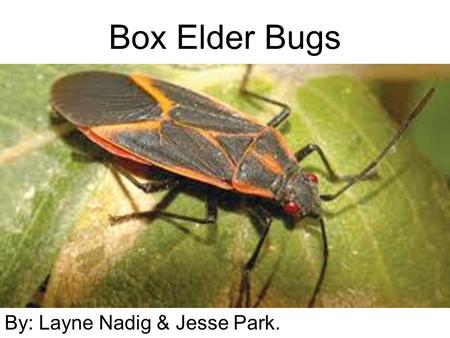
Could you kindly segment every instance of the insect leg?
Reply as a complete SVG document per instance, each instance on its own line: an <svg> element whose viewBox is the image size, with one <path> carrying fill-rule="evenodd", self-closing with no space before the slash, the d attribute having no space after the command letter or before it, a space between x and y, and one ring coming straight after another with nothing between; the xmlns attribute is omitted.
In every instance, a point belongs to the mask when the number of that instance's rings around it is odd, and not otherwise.
<svg viewBox="0 0 450 338"><path fill-rule="evenodd" d="M262 101L276 106L282 108L282 111L270 120L267 125L273 127L277 127L288 118L289 114L290 116L291 108L287 104L277 101L254 92L247 89L252 70L252 65L247 65L246 71L242 79L240 87L240 94L251 97L255 98Z"/></svg>
<svg viewBox="0 0 450 338"><path fill-rule="evenodd" d="M152 211L155 216L165 217L175 219L183 220L194 223L207 224L215 224L217 220L217 204L216 200L212 198L208 198L206 205L206 214L204 218L199 218L188 216L162 211L156 210Z"/></svg>
<svg viewBox="0 0 450 338"><path fill-rule="evenodd" d="M131 214L116 216L111 216L110 219L113 224L124 222L133 219L145 218L158 217L162 217L174 219L182 220L195 223L204 224L215 224L217 220L217 204L216 200L212 198L208 198L206 205L206 214L204 218L199 218L178 214L169 212L156 208L152 210L148 211L131 213ZM175 190L171 190L172 193Z"/></svg>
<svg viewBox="0 0 450 338"><path fill-rule="evenodd" d="M101 162L113 171L119 173L135 186L144 192L147 193L155 192L168 189L175 186L179 182L174 179L156 179L150 180L146 182L141 182L135 178L132 174L118 165L116 165L107 158L99 157L75 152L71 155L79 160L92 162L93 161Z"/></svg>
<svg viewBox="0 0 450 338"><path fill-rule="evenodd" d="M311 297L308 303L308 307L314 307L315 303L316 297L320 291L324 279L327 266L328 262L329 251L328 248L328 243L325 224L323 219L319 218L320 227L321 231L323 247L323 259L320 271L319 276L316 283Z"/></svg>
<svg viewBox="0 0 450 338"><path fill-rule="evenodd" d="M131 183L136 187L146 193L158 192L159 191L166 190L175 186L179 183L177 180L172 178L168 179L164 179L150 180L146 182L141 182L133 175L129 172L119 166L112 164L107 164L113 171L117 171Z"/></svg>
<svg viewBox="0 0 450 338"><path fill-rule="evenodd" d="M34 294L32 296L30 300L26 305L27 308L39 308L41 307L45 297L45 293L47 292L48 282L49 284L50 275L47 275L45 279L41 283L38 287Z"/></svg>
<svg viewBox="0 0 450 338"><path fill-rule="evenodd" d="M351 181L357 175L339 175L335 172L325 154L319 146L315 144L308 144L295 153L295 156L298 162L300 162L308 156L314 152L318 153L329 175L330 181ZM364 175L361 179L372 179L378 177L377 173L374 169Z"/></svg>
<svg viewBox="0 0 450 338"><path fill-rule="evenodd" d="M264 228L256 247L252 254L250 258L243 267L239 295L236 304L237 307L242 307L243 300L245 307L251 307L250 290L250 275L255 265L260 252L269 231L272 223L272 218L269 212L267 212L264 208L260 207L257 214L258 219L264 224Z"/></svg>

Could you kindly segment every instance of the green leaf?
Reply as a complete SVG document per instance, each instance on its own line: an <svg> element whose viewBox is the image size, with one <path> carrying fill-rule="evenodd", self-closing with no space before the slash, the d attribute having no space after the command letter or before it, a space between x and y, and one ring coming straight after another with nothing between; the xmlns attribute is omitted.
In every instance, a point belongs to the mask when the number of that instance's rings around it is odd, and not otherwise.
<svg viewBox="0 0 450 338"><path fill-rule="evenodd" d="M102 164L76 160L71 153L80 150L92 151L97 148L64 124L51 124L48 103L48 91L53 81L64 74L84 69L106 69L125 72L143 72L208 93L265 121L276 113L277 109L238 97L237 90L244 67L234 66L218 66L202 69L162 66L38 66L0 66L0 126L0 215L2 221L0 235L0 306L24 306L49 272L51 276L44 302L45 306L117 306L126 307L155 306L231 306L237 298L242 264L249 257L257 242L257 229L246 215L244 201L229 201L233 207L220 208L218 226L195 225L159 219L151 221L135 220L111 227L108 216L150 209L165 193L145 195L116 176ZM360 183L335 202L323 205L330 245L330 264L317 306L450 306L450 229L449 198L445 183L426 159L420 156L406 137L379 166L380 180ZM292 117L282 128L291 147L296 150L309 142L320 144L338 171L347 174L356 172L371 160L396 129L376 100L360 83L348 78L334 77L316 79L300 84L293 78L278 77L276 68L258 68L250 86L259 92L290 103L293 109ZM262 306L305 306L315 284L322 256L319 228L313 220L304 220L294 227L277 218L252 276L254 297L272 274L273 278L263 301ZM205 214L201 196L183 193L167 209L173 212L196 216ZM312 155L301 166L319 173L321 192L334 192L338 186L327 181L321 163Z"/></svg>
<svg viewBox="0 0 450 338"><path fill-rule="evenodd" d="M450 156L445 156L446 150L448 153L448 145L450 145L450 134L447 127L450 126L450 114L448 114L448 109L450 102L450 98L447 94L450 89L450 81L446 80L444 81L439 81L435 95L429 106L425 115L421 119L421 123L414 126L413 131L414 136L418 143L418 149L424 154L430 157L440 172L450 178ZM420 84L415 92L422 93L436 83L428 81Z"/></svg>

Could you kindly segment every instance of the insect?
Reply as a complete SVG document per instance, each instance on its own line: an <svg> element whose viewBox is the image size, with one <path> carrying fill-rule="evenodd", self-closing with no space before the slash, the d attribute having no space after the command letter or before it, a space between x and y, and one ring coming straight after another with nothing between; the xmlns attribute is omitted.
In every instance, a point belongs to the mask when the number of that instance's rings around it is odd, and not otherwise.
<svg viewBox="0 0 450 338"><path fill-rule="evenodd" d="M324 219L321 215L321 203L333 201L357 182L374 176L374 168L397 141L431 98L435 88L430 89L410 114L380 153L358 174L351 176L341 176L336 173L320 146L309 144L295 152L290 149L282 135L277 129L290 115L291 108L283 103L250 91L248 85L252 67L248 66L240 86L240 92L247 96L279 107L282 111L265 124L216 100L168 82L141 75L129 75L94 71L71 74L56 81L51 90L51 104L56 111L73 124L88 138L112 154L145 165L154 166L177 175L238 194L251 195L274 204L296 221L308 216L316 219L320 227L323 246L323 258L320 272L308 305L313 306L324 279L328 260L328 244ZM243 268L237 306L251 306L250 293L250 276L272 223L272 214L261 204L255 207L263 229L255 249ZM344 185L333 194L319 194L317 175L303 171L299 163L312 153L317 153L331 179L347 181ZM198 218L170 213L163 210L153 210L145 214L168 217L199 223L217 223L217 201L210 195L206 202L206 217ZM173 188L178 181L172 178L141 182L128 173L123 173L131 182L147 193Z"/></svg>

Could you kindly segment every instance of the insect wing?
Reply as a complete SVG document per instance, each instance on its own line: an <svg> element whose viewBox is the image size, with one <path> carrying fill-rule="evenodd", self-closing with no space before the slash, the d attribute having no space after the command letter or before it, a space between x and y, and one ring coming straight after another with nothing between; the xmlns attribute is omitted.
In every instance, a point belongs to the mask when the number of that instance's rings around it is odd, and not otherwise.
<svg viewBox="0 0 450 338"><path fill-rule="evenodd" d="M67 76L56 82L52 90L52 106L75 125L93 141L114 154L144 163L154 164L169 171L226 189L232 189L231 182L239 157L254 138L264 127L251 118L205 96L166 82L139 75L129 76L105 72L84 72ZM230 147L234 143L241 151L232 152ZM235 134L237 138L234 142L223 142L225 138L229 141Z"/></svg>

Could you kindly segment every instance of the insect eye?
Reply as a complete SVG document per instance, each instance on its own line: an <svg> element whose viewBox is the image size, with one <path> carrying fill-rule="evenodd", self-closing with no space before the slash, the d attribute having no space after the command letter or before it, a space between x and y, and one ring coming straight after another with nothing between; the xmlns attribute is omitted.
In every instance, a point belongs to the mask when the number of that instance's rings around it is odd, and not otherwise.
<svg viewBox="0 0 450 338"><path fill-rule="evenodd" d="M299 204L295 201L288 201L283 205L283 209L286 213L291 214L298 214L301 212L301 208Z"/></svg>
<svg viewBox="0 0 450 338"><path fill-rule="evenodd" d="M316 184L318 183L318 178L315 174L311 173L308 173L307 176L310 181Z"/></svg>

